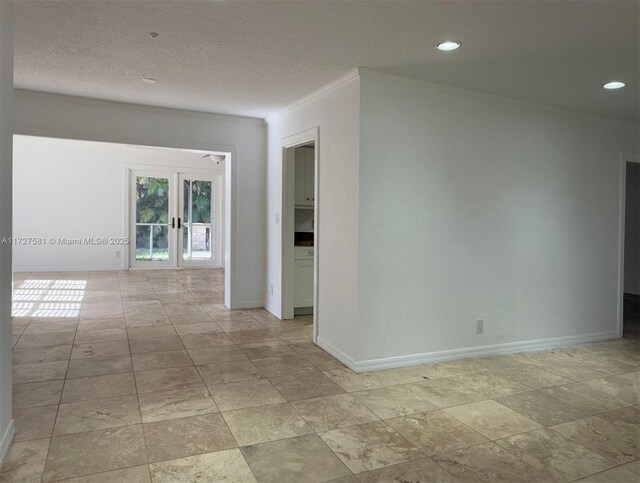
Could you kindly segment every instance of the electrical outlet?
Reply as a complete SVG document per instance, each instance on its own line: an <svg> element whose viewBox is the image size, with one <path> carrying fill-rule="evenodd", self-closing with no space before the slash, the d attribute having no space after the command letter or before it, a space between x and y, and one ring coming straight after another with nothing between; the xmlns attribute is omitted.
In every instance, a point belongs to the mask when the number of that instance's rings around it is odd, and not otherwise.
<svg viewBox="0 0 640 483"><path fill-rule="evenodd" d="M483 334L484 332L484 321L480 319L479 318L476 322L476 334Z"/></svg>
<svg viewBox="0 0 640 483"><path fill-rule="evenodd" d="M275 223L278 224L279 224L280 220L280 216L279 213L275 213Z"/></svg>
<svg viewBox="0 0 640 483"><path fill-rule="evenodd" d="M274 288L273 284L270 285L270 290L272 296L274 293Z"/></svg>
<svg viewBox="0 0 640 483"><path fill-rule="evenodd" d="M115 258L117 259L121 258L121 251L117 250L115 253Z"/></svg>

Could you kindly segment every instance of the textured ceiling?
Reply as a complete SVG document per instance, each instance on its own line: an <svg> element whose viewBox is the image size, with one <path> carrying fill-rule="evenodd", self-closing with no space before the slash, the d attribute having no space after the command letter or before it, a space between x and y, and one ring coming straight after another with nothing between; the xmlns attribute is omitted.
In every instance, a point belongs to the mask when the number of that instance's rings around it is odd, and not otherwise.
<svg viewBox="0 0 640 483"><path fill-rule="evenodd" d="M555 106L623 119L638 120L639 26L639 1L415 1L206 1L184 0L42 1L18 1L16 35L16 86L22 88L144 104L263 117L312 92L360 65L404 76ZM456 52L442 53L433 48L436 41L447 38L462 40L464 46ZM602 90L601 84L612 79L624 80L628 87L616 92ZM155 86L141 83L143 76L159 79ZM150 30L161 34L155 40L149 36Z"/></svg>

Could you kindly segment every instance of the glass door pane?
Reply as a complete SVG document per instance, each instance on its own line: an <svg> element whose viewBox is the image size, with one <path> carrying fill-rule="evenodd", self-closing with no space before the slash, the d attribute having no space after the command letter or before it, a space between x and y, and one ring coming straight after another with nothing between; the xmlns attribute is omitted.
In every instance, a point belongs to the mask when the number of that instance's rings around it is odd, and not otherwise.
<svg viewBox="0 0 640 483"><path fill-rule="evenodd" d="M171 261L172 236L170 194L170 177L159 177L134 175L135 224L134 228L135 252L133 260L137 266L169 265Z"/></svg>
<svg viewBox="0 0 640 483"><path fill-rule="evenodd" d="M182 194L181 199L182 229L183 229L181 244L181 261L191 265L211 264L213 262L214 242L213 196L214 184L212 179L201 179L197 177L182 174L181 179Z"/></svg>

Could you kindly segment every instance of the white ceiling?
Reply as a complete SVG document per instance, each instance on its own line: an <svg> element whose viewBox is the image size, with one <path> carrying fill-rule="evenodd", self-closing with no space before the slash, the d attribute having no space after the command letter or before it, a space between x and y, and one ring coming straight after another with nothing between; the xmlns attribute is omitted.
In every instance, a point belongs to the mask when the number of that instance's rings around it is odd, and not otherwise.
<svg viewBox="0 0 640 483"><path fill-rule="evenodd" d="M312 92L358 66L375 68L394 74L621 119L638 120L639 27L640 1L483 1L197 1L193 0L19 1L17 10L15 82L21 88L144 104L263 117ZM462 49L442 54L433 47L438 40L451 38L463 41ZM601 84L612 79L625 80L627 87L619 91L604 91ZM144 76L160 80L155 86L140 82ZM157 31L161 36L152 40L148 32Z"/></svg>

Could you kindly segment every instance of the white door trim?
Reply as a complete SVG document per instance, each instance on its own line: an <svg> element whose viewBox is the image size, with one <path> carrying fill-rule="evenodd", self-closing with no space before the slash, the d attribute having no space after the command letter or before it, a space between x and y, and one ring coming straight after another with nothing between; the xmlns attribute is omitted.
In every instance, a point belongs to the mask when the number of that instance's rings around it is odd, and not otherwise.
<svg viewBox="0 0 640 483"><path fill-rule="evenodd" d="M619 232L619 245L618 268L618 302L617 325L618 337L623 337L624 309L624 267L625 257L624 253L625 237L626 196L626 173L627 163L640 163L640 154L620 153L620 187Z"/></svg>
<svg viewBox="0 0 640 483"><path fill-rule="evenodd" d="M314 142L314 189L315 193L314 210L314 297L313 320L313 341L316 343L319 329L319 280L320 272L319 268L320 246L320 211L319 140L319 128L315 127L308 130L283 138L281 142L281 160L280 173L282 190L281 197L281 260L280 269L281 319L288 319L293 318L293 274L294 240L290 235L294 230L294 200L295 194L293 189L294 177L293 164L294 156L293 148Z"/></svg>

